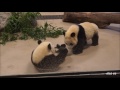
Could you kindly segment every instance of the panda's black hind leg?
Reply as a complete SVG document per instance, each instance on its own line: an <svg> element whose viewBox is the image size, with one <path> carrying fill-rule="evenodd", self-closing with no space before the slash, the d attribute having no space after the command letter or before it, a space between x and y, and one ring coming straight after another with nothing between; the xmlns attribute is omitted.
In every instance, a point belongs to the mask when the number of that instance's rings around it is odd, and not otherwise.
<svg viewBox="0 0 120 90"><path fill-rule="evenodd" d="M92 46L94 46L98 45L98 41L99 37L98 34L94 34L93 38L92 39Z"/></svg>

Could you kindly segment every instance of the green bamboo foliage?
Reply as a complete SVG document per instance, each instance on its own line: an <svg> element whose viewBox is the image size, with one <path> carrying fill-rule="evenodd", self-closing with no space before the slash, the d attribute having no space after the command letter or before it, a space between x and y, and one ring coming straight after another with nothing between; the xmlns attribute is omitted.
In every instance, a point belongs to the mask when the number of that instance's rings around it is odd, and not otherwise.
<svg viewBox="0 0 120 90"><path fill-rule="evenodd" d="M0 33L0 44L4 44L3 45L7 42L10 41L14 41L18 39L25 40L30 39L28 38L33 38L34 40L45 39L47 38L45 37L50 37L54 38L58 37L58 36L63 34L63 31L65 31L62 27L56 28L58 27L55 27L50 24L49 24L46 22L43 26L37 27L36 21L37 17L41 16L41 14L37 12L14 12L10 13L12 14L10 18L8 20L6 27L5 27L3 32Z"/></svg>

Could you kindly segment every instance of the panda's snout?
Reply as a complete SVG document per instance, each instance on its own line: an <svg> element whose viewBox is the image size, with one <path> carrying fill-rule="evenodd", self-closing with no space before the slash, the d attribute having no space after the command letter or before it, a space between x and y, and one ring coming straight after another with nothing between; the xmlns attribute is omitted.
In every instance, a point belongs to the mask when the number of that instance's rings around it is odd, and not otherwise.
<svg viewBox="0 0 120 90"><path fill-rule="evenodd" d="M66 45L71 46L75 45L72 43L66 43Z"/></svg>

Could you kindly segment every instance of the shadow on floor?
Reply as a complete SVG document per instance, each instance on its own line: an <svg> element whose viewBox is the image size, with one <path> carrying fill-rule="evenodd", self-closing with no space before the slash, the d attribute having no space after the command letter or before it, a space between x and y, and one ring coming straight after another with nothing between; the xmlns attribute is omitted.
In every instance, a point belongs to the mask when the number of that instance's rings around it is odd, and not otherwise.
<svg viewBox="0 0 120 90"><path fill-rule="evenodd" d="M116 31L120 32L120 24L119 27L114 26L110 25L111 26L107 26L105 29Z"/></svg>

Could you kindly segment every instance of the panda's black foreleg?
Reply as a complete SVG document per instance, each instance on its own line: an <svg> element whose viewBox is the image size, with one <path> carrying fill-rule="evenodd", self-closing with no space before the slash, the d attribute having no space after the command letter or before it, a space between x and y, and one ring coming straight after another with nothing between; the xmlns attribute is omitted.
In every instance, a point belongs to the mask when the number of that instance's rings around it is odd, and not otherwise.
<svg viewBox="0 0 120 90"><path fill-rule="evenodd" d="M87 44L87 41L85 40L84 46L88 45Z"/></svg>
<svg viewBox="0 0 120 90"><path fill-rule="evenodd" d="M94 34L93 38L92 39L92 46L94 46L98 45L98 41L99 37L98 34Z"/></svg>
<svg viewBox="0 0 120 90"><path fill-rule="evenodd" d="M73 54L79 54L83 52L84 47L86 40L85 39L81 39L81 41L80 39L77 45L73 47Z"/></svg>

